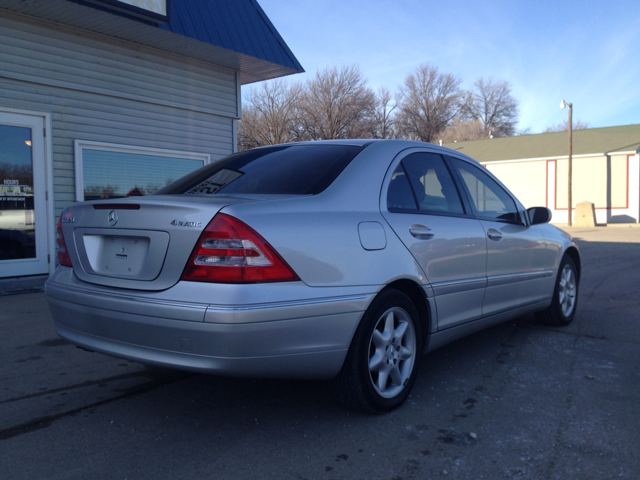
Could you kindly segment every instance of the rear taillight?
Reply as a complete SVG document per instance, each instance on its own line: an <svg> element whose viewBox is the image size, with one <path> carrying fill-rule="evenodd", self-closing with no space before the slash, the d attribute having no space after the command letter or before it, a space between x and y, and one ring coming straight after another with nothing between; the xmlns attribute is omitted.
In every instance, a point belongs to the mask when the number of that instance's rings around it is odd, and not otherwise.
<svg viewBox="0 0 640 480"><path fill-rule="evenodd" d="M72 267L72 264L70 259L65 241L63 232L62 227L62 214L58 221L57 226L57 232L58 236L56 240L57 246L57 252L58 264L63 266Z"/></svg>
<svg viewBox="0 0 640 480"><path fill-rule="evenodd" d="M291 281L300 279L271 246L253 229L236 218L225 214L217 214L205 229L201 235L190 257L181 280L223 283L249 283Z"/></svg>

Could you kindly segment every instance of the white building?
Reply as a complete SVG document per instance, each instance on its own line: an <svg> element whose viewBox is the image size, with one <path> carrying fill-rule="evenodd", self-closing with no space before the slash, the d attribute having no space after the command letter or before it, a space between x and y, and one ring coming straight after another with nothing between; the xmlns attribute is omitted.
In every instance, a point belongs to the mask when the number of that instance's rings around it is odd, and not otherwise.
<svg viewBox="0 0 640 480"><path fill-rule="evenodd" d="M586 201L594 204L597 224L622 223L640 223L640 174L639 161L640 139L640 125L623 126L575 130L572 135L572 215L577 204ZM558 132L451 143L444 146L461 151L478 160L497 176L519 199L526 207L545 206L551 209L553 215L552 223L567 224L568 217L568 132Z"/></svg>

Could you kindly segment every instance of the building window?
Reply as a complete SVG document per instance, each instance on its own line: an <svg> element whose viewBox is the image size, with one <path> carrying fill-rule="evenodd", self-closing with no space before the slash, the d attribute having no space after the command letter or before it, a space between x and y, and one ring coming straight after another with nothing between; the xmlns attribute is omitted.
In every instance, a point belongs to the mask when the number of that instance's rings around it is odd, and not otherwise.
<svg viewBox="0 0 640 480"><path fill-rule="evenodd" d="M149 195L169 183L209 163L211 157L207 154L173 151L76 140L75 144L76 174L76 197L78 201Z"/></svg>

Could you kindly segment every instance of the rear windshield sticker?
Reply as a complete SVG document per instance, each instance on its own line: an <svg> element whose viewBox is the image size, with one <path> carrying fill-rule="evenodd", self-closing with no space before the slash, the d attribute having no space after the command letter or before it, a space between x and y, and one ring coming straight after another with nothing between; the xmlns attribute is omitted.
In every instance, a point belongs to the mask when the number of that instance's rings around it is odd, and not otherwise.
<svg viewBox="0 0 640 480"><path fill-rule="evenodd" d="M201 182L184 193L186 194L201 195L211 195L216 193L221 189L243 175L243 173L238 171L226 169L222 169L207 179Z"/></svg>

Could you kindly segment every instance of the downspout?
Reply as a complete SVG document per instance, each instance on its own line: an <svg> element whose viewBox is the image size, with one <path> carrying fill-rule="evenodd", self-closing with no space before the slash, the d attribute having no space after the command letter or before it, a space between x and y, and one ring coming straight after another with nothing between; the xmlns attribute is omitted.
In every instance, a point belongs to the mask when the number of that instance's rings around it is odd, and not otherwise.
<svg viewBox="0 0 640 480"><path fill-rule="evenodd" d="M232 119L232 152L237 154L238 148L238 123L242 118L242 96L241 81L240 72L236 71L235 75L236 83L236 113L235 118Z"/></svg>

